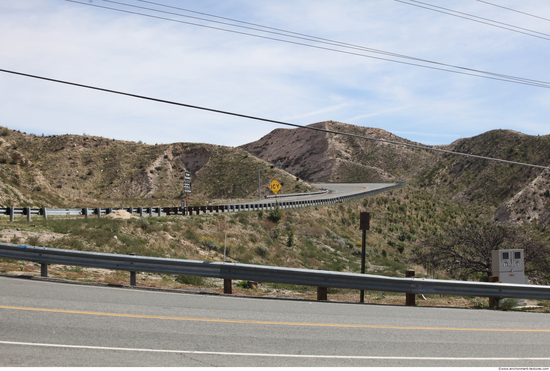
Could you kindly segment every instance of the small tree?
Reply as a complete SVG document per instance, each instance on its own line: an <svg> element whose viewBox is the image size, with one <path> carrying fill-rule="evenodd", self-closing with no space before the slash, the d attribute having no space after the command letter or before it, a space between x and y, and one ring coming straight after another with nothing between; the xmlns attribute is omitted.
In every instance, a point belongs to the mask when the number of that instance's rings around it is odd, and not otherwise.
<svg viewBox="0 0 550 371"><path fill-rule="evenodd" d="M433 237L424 242L423 246L417 245L412 254L412 261L429 269L446 271L451 278L465 280L471 277L483 276L487 278L492 275L492 251L506 249L524 249L525 265L525 274L538 283L545 283L550 282L550 246L532 237L526 235L516 228L488 222L481 222L459 226L448 230L445 234Z"/></svg>
<svg viewBox="0 0 550 371"><path fill-rule="evenodd" d="M452 278L464 280L471 276L483 275L488 276L492 275L491 255L493 250L513 248L513 233L507 228L499 225L487 223L477 223L448 230L444 235L432 237L425 242L425 247L414 249L414 261L433 269L446 271Z"/></svg>

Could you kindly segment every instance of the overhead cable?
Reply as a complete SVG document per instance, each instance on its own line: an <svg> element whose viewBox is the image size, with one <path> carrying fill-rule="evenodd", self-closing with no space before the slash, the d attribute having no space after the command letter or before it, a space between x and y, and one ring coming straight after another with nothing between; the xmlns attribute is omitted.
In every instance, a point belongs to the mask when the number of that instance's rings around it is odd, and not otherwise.
<svg viewBox="0 0 550 371"><path fill-rule="evenodd" d="M232 112L167 100L124 92L77 83L24 73L4 69L0 69L0 72L53 82L68 85L110 93L167 104L195 109L259 121L305 129L319 131L337 135L341 135L364 139L424 150L474 158L510 164L550 170L550 167L545 166L518 162L458 152L408 143L399 142L336 131L314 127L301 125L275 120Z"/></svg>
<svg viewBox="0 0 550 371"><path fill-rule="evenodd" d="M335 52L397 63L447 72L513 83L544 88L550 88L550 82L490 72L431 61L423 59L405 56L394 53L386 52L368 48L356 46L347 46L347 48L357 49L369 52L410 59L421 62L428 63L442 67L438 67L370 55L305 43L266 36L240 31L211 26L169 18L127 10L109 7L72 0L66 0L66 1L83 5L106 9L136 15L153 18L212 29L265 39L283 42L291 44ZM332 43L337 43L343 47L344 43L334 42ZM285 35L283 36L299 38L295 36ZM206 20L211 22L222 23L217 21ZM132 5L123 4L130 7L136 7ZM233 25L233 26L243 28L243 26ZM163 12L157 10L151 9L152 11ZM106 1L116 3L110 0L103 0ZM265 30L260 31L274 33ZM454 68L459 70L453 70L448 68ZM316 40L308 40L312 41L321 42Z"/></svg>
<svg viewBox="0 0 550 371"><path fill-rule="evenodd" d="M505 7L500 5L494 4L486 1L478 0L477 1L490 5L508 10L519 13L529 16L537 18L548 21L550 21L550 19L542 17L524 12L514 9Z"/></svg>
<svg viewBox="0 0 550 371"><path fill-rule="evenodd" d="M407 0L411 2L400 0L394 0L396 1L405 4L441 13L453 16L488 25L531 36L539 38L546 40L550 40L550 34L547 34L519 27L508 24L469 14L452 10L450 9L414 0ZM501 25L509 26L508 27L500 26ZM443 9L446 11L439 10L437 9ZM427 6L417 5L422 4ZM463 16L457 14L459 14L465 15ZM535 35L534 33L538 34L540 35ZM545 36L538 36L543 35Z"/></svg>
<svg viewBox="0 0 550 371"><path fill-rule="evenodd" d="M245 24L263 28L264 29L253 28L224 22L220 22L202 18L188 16L180 13L166 12L155 9L137 6L113 0L103 0L103 1L131 7L163 13L173 15L192 18L200 20L253 30L268 33L310 41L325 44L375 53L432 64L442 66L473 72L511 79L520 81L541 83L541 81L516 77L514 76L495 73L443 63L415 57L380 50L343 42L333 40L285 30L261 25L224 17L220 17L212 14L201 12L196 12L188 9L170 6L155 2L143 0L138 1L159 6L193 13L226 20L233 22ZM267 31L269 30L274 30L279 32Z"/></svg>

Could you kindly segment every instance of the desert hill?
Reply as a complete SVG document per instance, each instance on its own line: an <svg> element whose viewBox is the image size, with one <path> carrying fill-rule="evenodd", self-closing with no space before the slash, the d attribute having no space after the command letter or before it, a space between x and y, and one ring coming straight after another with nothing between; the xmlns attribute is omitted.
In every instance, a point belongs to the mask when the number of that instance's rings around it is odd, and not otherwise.
<svg viewBox="0 0 550 371"><path fill-rule="evenodd" d="M268 194L267 187L273 176L284 183L284 193L303 192L314 189L308 182L325 182L406 180L409 186L430 191L438 197L456 203L481 205L484 215L493 215L494 220L504 223L539 223L545 227L550 227L550 176L548 171L527 167L440 153L356 137L345 136L303 128L291 129L277 129L255 142L236 148L208 144L182 143L151 145L83 135L36 136L0 127L0 202L2 206L94 207L139 204L143 206L177 205L183 196L183 171L192 172L191 204L257 198L258 168L279 162L287 165L283 170L266 168L261 171L262 194ZM550 136L531 136L508 130L495 130L470 138L463 138L441 149L546 166L550 166ZM310 125L315 128L398 142L413 143L381 129L367 128L331 121Z"/></svg>
<svg viewBox="0 0 550 371"><path fill-rule="evenodd" d="M359 181L406 180L410 185L431 190L440 197L462 203L475 203L483 205L486 213L493 214L496 221L512 223L539 222L546 227L550 227L550 173L541 169L422 150L360 138L338 135L301 128L297 129L277 129L257 141L241 146L256 156L270 162L281 162L289 165L286 170L309 181ZM550 136L532 136L509 130L495 130L470 138L460 139L447 146L438 146L438 148L458 152L550 167ZM380 129L359 127L331 121L309 125L329 130L404 143L411 142Z"/></svg>
<svg viewBox="0 0 550 371"><path fill-rule="evenodd" d="M191 203L201 203L219 199L227 200L258 197L258 167L267 165L265 161L258 159L241 149L209 144L181 143L154 145L114 140L99 137L71 135L41 136L0 128L0 206L22 206L74 207L110 205L115 206L137 204L146 205L178 205L183 196L183 186L184 170L192 173ZM279 181L284 182L286 192L304 192L315 188L286 172L275 168L263 170L262 193L266 194L270 180L276 175Z"/></svg>
<svg viewBox="0 0 550 371"><path fill-rule="evenodd" d="M287 164L286 170L310 182L341 181L372 181L407 180L411 178L428 164L433 157L432 153L403 146L398 146L382 142L301 128L296 129L277 129L257 141L240 146L252 154L266 161L273 163L281 162ZM309 125L310 127L339 132L343 132L361 136L407 143L414 143L381 129L360 127L332 121L328 121Z"/></svg>

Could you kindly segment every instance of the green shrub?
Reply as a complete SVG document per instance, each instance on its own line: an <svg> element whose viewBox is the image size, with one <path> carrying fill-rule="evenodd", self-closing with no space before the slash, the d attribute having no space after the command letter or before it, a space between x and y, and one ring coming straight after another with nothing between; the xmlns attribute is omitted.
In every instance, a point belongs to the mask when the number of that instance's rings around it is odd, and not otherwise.
<svg viewBox="0 0 550 371"><path fill-rule="evenodd" d="M263 246L256 246L256 252L259 256L263 257L267 256L268 252L268 250Z"/></svg>
<svg viewBox="0 0 550 371"><path fill-rule="evenodd" d="M178 275L175 280L177 282L183 284L198 286L202 286L205 284L205 280L203 277L189 276Z"/></svg>
<svg viewBox="0 0 550 371"><path fill-rule="evenodd" d="M214 238L209 236L204 236L200 237L199 242L204 246L210 249L223 253L223 246L221 246L220 242Z"/></svg>
<svg viewBox="0 0 550 371"><path fill-rule="evenodd" d="M267 218L271 221L275 223L277 223L282 219L283 215L283 214L279 207L277 205L276 208L271 210L270 211Z"/></svg>
<svg viewBox="0 0 550 371"><path fill-rule="evenodd" d="M40 238L37 236L30 236L32 237L28 237L26 241L26 244L32 246L40 246Z"/></svg>
<svg viewBox="0 0 550 371"><path fill-rule="evenodd" d="M288 233L287 245L288 247L292 247L294 243L294 232L293 228L289 228Z"/></svg>
<svg viewBox="0 0 550 371"><path fill-rule="evenodd" d="M498 301L498 309L499 309L506 311L511 310L519 306L519 299L515 298L505 298Z"/></svg>

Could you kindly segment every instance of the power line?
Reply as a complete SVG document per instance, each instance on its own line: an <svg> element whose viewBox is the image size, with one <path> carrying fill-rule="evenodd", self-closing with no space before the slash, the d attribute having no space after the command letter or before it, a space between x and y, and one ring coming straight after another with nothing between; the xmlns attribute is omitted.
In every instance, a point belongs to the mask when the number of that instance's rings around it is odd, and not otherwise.
<svg viewBox="0 0 550 371"><path fill-rule="evenodd" d="M502 6L485 1L479 0L477 0L477 1L490 5L508 10L519 13L529 16L537 18L548 21L550 21L550 19L538 16L524 12Z"/></svg>
<svg viewBox="0 0 550 371"><path fill-rule="evenodd" d="M380 57L342 50L277 38L217 27L163 17L121 9L103 6L71 0L65 0L73 3L116 11L136 15L174 22L212 29L281 42L302 46L363 57L419 67L465 75L519 84L544 88L550 88L550 82L519 77L463 67L396 54L358 46L351 47L339 42L333 41L330 42L340 44L336 46L362 50L369 52L387 55L415 60L421 62L433 64L442 67L436 67L432 66ZM174 15L178 15L177 13L173 13L150 9L150 10ZM130 7L135 7L137 6L127 4L119 3ZM222 23L216 21L201 19L209 22ZM325 42L305 39L305 40L318 42L328 44ZM288 35L283 36L298 38L299 37ZM262 32L275 33L269 31L261 30ZM232 26L244 28L243 26L233 25ZM180 16L189 17L189 16L178 14ZM454 68L459 70L457 71L448 68ZM110 2L117 3L113 1L105 0ZM196 16L191 18L199 19Z"/></svg>
<svg viewBox="0 0 550 371"><path fill-rule="evenodd" d="M476 22L488 25L531 36L539 38L546 40L550 40L550 35L536 31L531 30L524 28L511 25L506 23L495 21L485 18L461 12L438 6L433 5L426 3L414 0L408 0L412 2L406 2L402 0L394 0L396 1L405 4L433 11ZM420 5L411 3L413 2L425 5L427 6ZM509 27L500 26L497 24L508 26ZM482 19L482 21L478 20L472 18ZM545 36L534 35L534 33ZM436 9L442 9L447 11L438 10ZM461 14L465 16L463 16L456 14ZM548 35L549 37L543 37ZM529 32L522 32L527 31Z"/></svg>
<svg viewBox="0 0 550 371"><path fill-rule="evenodd" d="M206 13L193 11L188 9L170 6L155 2L144 0L138 0L138 1L164 7L208 16L263 28L270 30L280 31L284 33L274 32L241 26L222 22L218 22L202 18L191 17L209 22L220 23L236 27L240 27L259 31L269 33L311 41L353 49L362 50L369 52L386 55L428 63L463 70L495 76L520 80L518 81L541 82L535 80L520 78L509 75L500 74L479 70L448 64L442 63L420 58L380 50L343 42L333 40L290 31L261 25ZM185 17L190 17L180 13L165 12L155 9L140 7L124 3L111 0L102 0L107 2L159 12Z"/></svg>
<svg viewBox="0 0 550 371"><path fill-rule="evenodd" d="M0 72L53 82L73 86L125 96L178 106L206 111L243 118L299 128L324 132L338 135L342 135L403 146L424 150L461 156L505 163L543 169L550 170L550 167L524 163L488 157L446 150L407 143L393 141L354 134L307 126L242 114L183 103L156 98L103 88L40 76L18 72L10 70L0 69Z"/></svg>

